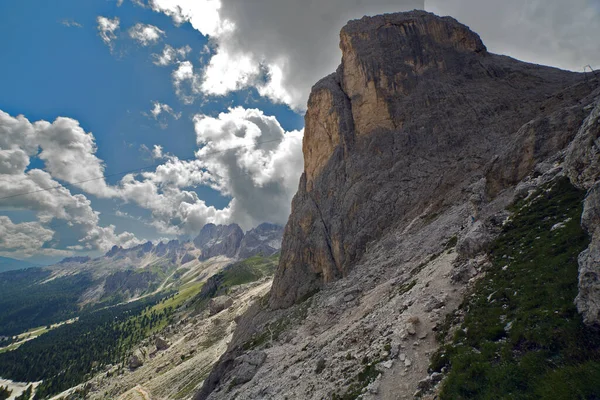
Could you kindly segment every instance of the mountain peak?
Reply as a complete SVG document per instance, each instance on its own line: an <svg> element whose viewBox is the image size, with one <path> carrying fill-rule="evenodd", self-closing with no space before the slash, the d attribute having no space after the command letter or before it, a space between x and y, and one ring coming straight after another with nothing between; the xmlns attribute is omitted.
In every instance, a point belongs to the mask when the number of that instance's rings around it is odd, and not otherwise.
<svg viewBox="0 0 600 400"><path fill-rule="evenodd" d="M489 53L478 35L453 19L419 11L364 18L350 22L341 30L342 63L336 72L318 82L311 91L306 114L303 147L305 169L292 208L282 245L281 261L274 280L270 305L275 308L287 307L326 283L346 276L363 255L368 243L378 240L392 226L406 226L427 208L435 211L461 201L468 186L485 177L486 165L518 136L521 127L536 118L545 118L562 108L570 117L552 120L558 125L552 131L572 136L582 117L576 96L566 95L554 98L555 94L575 85L578 98L586 97L593 88L581 86L584 77L575 73L526 63ZM540 142L538 158L552 154L564 140ZM522 168L509 176L513 179L529 171ZM551 106L539 108L552 97Z"/></svg>

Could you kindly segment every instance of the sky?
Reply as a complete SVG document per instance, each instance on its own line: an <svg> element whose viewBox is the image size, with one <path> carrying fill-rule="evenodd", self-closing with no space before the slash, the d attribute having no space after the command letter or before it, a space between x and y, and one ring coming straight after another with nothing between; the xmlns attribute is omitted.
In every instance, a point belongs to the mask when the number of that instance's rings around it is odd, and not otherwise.
<svg viewBox="0 0 600 400"><path fill-rule="evenodd" d="M0 2L0 202L0 255L47 264L71 255L99 255L116 245L128 247L147 241L194 238L205 223L238 223L245 231L265 221L285 225L303 166L302 152L303 116L312 84L335 70L342 57L338 46L339 30L350 19L417 8L455 17L479 33L490 51L533 62L582 72L584 65L600 66L600 0L435 0L232 0L17 0Z"/></svg>

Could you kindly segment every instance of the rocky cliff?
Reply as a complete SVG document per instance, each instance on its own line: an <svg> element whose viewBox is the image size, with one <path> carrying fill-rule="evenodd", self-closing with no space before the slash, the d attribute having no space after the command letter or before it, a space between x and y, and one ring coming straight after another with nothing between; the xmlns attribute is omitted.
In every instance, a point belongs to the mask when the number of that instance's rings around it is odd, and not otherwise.
<svg viewBox="0 0 600 400"><path fill-rule="evenodd" d="M444 399L493 397L493 391L523 393L546 381L536 375L559 368L558 364L546 365L546 360L581 360L581 397L589 389L594 368L585 357L600 356L600 336L582 323L573 301L589 326L598 321L600 306L600 239L599 138L600 90L597 78L528 63L489 53L478 35L452 18L418 11L369 17L350 22L340 31L341 67L313 87L307 108L303 147L305 166L284 235L280 262L268 300L254 305L239 322L228 349L206 380L196 399L278 399L282 398L393 399L429 396L442 379L446 382ZM522 372L531 375L528 389L510 380L512 368L523 368L519 357L538 356L546 367ZM482 370L506 362L508 375L498 369L494 384ZM560 335L562 343L551 342L540 330ZM590 243L577 220L585 196L581 223L592 239ZM553 348L553 354L532 354L542 348ZM510 355L498 362L498 354ZM471 363L481 370L469 370Z"/></svg>
<svg viewBox="0 0 600 400"><path fill-rule="evenodd" d="M205 260L218 255L224 255L228 257L234 257L236 254L244 234L240 227L236 224L232 224L227 226L221 225L207 224L202 229L198 236L193 241L195 246L202 251L200 259Z"/></svg>
<svg viewBox="0 0 600 400"><path fill-rule="evenodd" d="M270 256L280 251L283 233L283 229L281 226L268 223L264 223L244 233L237 224L232 224L227 226L210 224L205 225L199 234L194 240L194 245L203 252L199 259L204 260L215 256L222 255L232 258L244 259L257 255Z"/></svg>
<svg viewBox="0 0 600 400"><path fill-rule="evenodd" d="M384 15L350 22L341 32L342 63L336 72L315 84L309 99L303 147L305 167L284 236L281 264L277 273L271 297L272 307L286 307L330 281L345 276L360 259L369 243L377 240L391 227L405 226L425 211L436 213L465 197L465 189L485 176L488 169L492 169L487 191L492 196L530 173L536 162L564 147L572 139L586 115L580 100L591 92L580 75L547 67L523 63L510 58L489 53L477 34L450 17L440 18L428 13L416 12ZM504 157L492 167L490 161L504 152ZM557 97L556 93L572 85L576 86Z"/></svg>

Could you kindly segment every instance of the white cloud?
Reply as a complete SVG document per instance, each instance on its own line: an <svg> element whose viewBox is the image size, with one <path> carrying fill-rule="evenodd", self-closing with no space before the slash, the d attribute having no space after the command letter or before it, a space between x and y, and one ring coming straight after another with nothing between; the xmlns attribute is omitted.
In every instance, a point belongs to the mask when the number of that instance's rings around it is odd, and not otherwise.
<svg viewBox="0 0 600 400"><path fill-rule="evenodd" d="M213 117L199 114L193 118L199 149L194 160L183 160L165 153L160 145L155 145L151 151L153 158L164 161L152 171L127 175L115 186L105 184L103 162L95 156L96 147L93 135L84 131L75 120L62 117L51 123L44 121L32 123L22 116L16 118L0 111L0 191L3 195L0 204L5 209L31 210L36 214L39 224L46 229L53 220L65 221L79 241L69 245L67 249L105 250L115 244L127 246L141 242L128 232L117 234L114 226L100 226L100 216L92 207L91 201L84 194L73 194L56 179L72 183L88 193L134 204L151 212L152 218L150 224L163 234L178 235L194 235L207 223L225 223L236 222L246 229L266 221L284 224L289 214L291 199L296 191L303 160L301 151L302 135L301 131L285 132L275 117L264 115L263 111L238 107ZM196 194L195 187L206 185L231 198L230 204L221 209L209 205ZM30 156L44 159L46 170L36 169L26 170ZM158 102L153 112L158 118L164 113L175 113ZM86 178L99 176L98 182L78 183ZM46 251L36 244L39 252Z"/></svg>
<svg viewBox="0 0 600 400"><path fill-rule="evenodd" d="M190 61L184 61L179 64L178 68L173 71L172 78L176 94L184 104L192 104L195 99L195 94L199 93L199 88L201 83L198 75L194 73L194 67Z"/></svg>
<svg viewBox="0 0 600 400"><path fill-rule="evenodd" d="M123 3L124 0L117 0L117 7L121 7Z"/></svg>
<svg viewBox="0 0 600 400"><path fill-rule="evenodd" d="M97 16L97 24L98 33L102 40L112 51L114 46L113 41L117 39L116 33L115 32L119 30L120 23L120 19L117 17L111 19L101 16Z"/></svg>
<svg viewBox="0 0 600 400"><path fill-rule="evenodd" d="M102 197L111 197L115 194L107 185L104 179L104 166L101 160L96 157L96 146L94 137L91 133L87 133L82 129L77 121L69 118L59 117L52 123L45 121L39 121L32 124L23 116L12 117L8 114L0 110L0 173L7 174L22 174L25 168L29 163L29 157L36 155L45 162L47 171L54 177L81 188L89 193Z"/></svg>
<svg viewBox="0 0 600 400"><path fill-rule="evenodd" d="M153 107L150 113L152 117L156 120L163 129L167 127L167 119L165 118L165 114L169 115L176 120L180 118L182 114L181 112L177 113L168 105L157 101L153 101Z"/></svg>
<svg viewBox="0 0 600 400"><path fill-rule="evenodd" d="M38 253L44 244L52 239L55 231L45 228L37 222L30 222L15 224L7 216L0 216L0 254L6 255L10 255L27 258Z"/></svg>
<svg viewBox="0 0 600 400"><path fill-rule="evenodd" d="M61 22L61 24L67 27L74 27L81 28L84 26L72 19L63 19Z"/></svg>
<svg viewBox="0 0 600 400"><path fill-rule="evenodd" d="M300 2L293 0L259 0L255 1L239 0L151 0L149 4L153 10L170 15L177 24L188 21L199 32L211 38L215 47L215 52L205 69L196 73L201 84L194 86L197 92L213 95L222 95L232 91L252 87L257 88L261 94L277 102L282 102L299 111L305 108L310 88L318 80L334 71L340 61L341 55L338 45L339 30L350 19L359 18L366 14L393 12L423 7L423 0L384 0L360 1L336 0Z"/></svg>
<svg viewBox="0 0 600 400"><path fill-rule="evenodd" d="M154 59L153 64L160 66L166 66L174 64L185 60L187 56L192 50L189 45L184 46L180 48L174 48L170 45L166 44L161 54L151 54Z"/></svg>
<svg viewBox="0 0 600 400"><path fill-rule="evenodd" d="M149 24L138 23L131 27L128 32L130 37L144 47L155 44L165 36L165 32L157 27Z"/></svg>
<svg viewBox="0 0 600 400"><path fill-rule="evenodd" d="M181 24L185 22L190 22L193 27L204 35L217 36L229 31L233 28L232 24L228 21L222 19L220 15L221 0L149 0L149 5L153 10L162 12L171 17L177 25Z"/></svg>
<svg viewBox="0 0 600 400"><path fill-rule="evenodd" d="M230 219L245 227L249 227L267 221L284 224L289 216L291 200L296 191L300 175L303 168L302 145L302 131L285 132L275 117L265 115L261 110L237 107L220 114L217 118L201 115L195 116L195 128L199 145L205 145L197 153L197 157L203 167L212 174L213 180L212 187L233 198L230 206Z"/></svg>
<svg viewBox="0 0 600 400"><path fill-rule="evenodd" d="M574 0L566 2L559 0L507 0L500 2L473 0L427 0L427 10L444 15L449 14L468 25L479 34L490 51L510 55L516 58L536 63L556 66L581 72L586 64L600 68L600 43L596 38L600 29L600 2L596 0Z"/></svg>
<svg viewBox="0 0 600 400"><path fill-rule="evenodd" d="M254 87L263 95L299 110L304 109L311 86L321 78L334 71L341 57L338 45L340 29L349 19L422 7L443 15L450 15L469 25L480 34L491 51L510 55L528 61L581 71L584 65L600 66L600 42L595 38L600 30L600 3L596 0L576 0L569 2L558 0L511 0L500 2L489 0L428 0L425 8L424 1L372 0L335 0L299 2L294 0L202 0L151 0L149 4L153 10L170 15L177 25L187 21L201 33L210 37L215 51L206 68L195 73L200 84L195 86L198 93L218 95L243 88ZM267 71L267 80L265 84L263 70Z"/></svg>
<svg viewBox="0 0 600 400"><path fill-rule="evenodd" d="M104 163L94 155L97 150L94 137L91 133L87 133L79 126L79 122L69 118L60 117L52 124L45 121L39 121L34 124L37 135L38 144L42 150L37 156L46 163L46 169L54 178L62 180L79 187L89 193L101 197L112 197L116 194L106 183L104 179Z"/></svg>
<svg viewBox="0 0 600 400"><path fill-rule="evenodd" d="M163 147L159 145L154 145L152 151L152 157L155 159L161 159L164 157L163 152Z"/></svg>
<svg viewBox="0 0 600 400"><path fill-rule="evenodd" d="M152 212L153 226L163 234L194 235L207 223L238 223L246 229L266 221L284 224L289 216L291 200L297 189L299 177L303 168L302 145L302 131L285 132L275 117L265 115L262 111L254 109L234 108L216 117L197 115L194 120L198 144L203 147L197 151L195 160L183 160L163 153L162 147L154 146L154 157L167 160L153 171L123 177L117 188L122 198ZM229 205L222 209L209 206L190 189L202 185L207 185L232 199Z"/></svg>
<svg viewBox="0 0 600 400"><path fill-rule="evenodd" d="M96 147L93 135L84 131L77 121L67 118L57 118L53 124L42 120L31 124L24 116L13 117L0 110L0 206L4 209L27 210L33 211L41 225L48 224L54 220L61 220L68 225L78 239L82 247L89 250L105 250L114 244L131 243L136 241L130 233L115 234L115 227L100 227L98 213L93 210L90 200L83 194L74 195L56 179L71 183L90 193L104 197L113 197L119 194L105 183L103 162L95 156ZM37 254L46 255L60 250L53 248L41 248L41 240L33 240L28 250L17 250L24 254L29 254L37 247ZM44 161L46 171L39 169L26 170L32 156L36 156ZM10 229L30 229L33 225L20 225ZM49 228L41 229L35 228L47 237ZM8 249L9 244L5 240L0 249ZM100 177L92 182L79 182Z"/></svg>

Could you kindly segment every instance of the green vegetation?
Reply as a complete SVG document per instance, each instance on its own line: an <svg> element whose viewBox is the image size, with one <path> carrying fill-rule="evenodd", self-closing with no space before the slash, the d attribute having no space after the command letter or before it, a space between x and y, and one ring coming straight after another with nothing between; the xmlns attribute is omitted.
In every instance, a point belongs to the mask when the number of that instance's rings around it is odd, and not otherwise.
<svg viewBox="0 0 600 400"><path fill-rule="evenodd" d="M311 298L297 305L293 308L288 310L286 314L280 318L265 325L261 332L256 333L252 335L251 339L242 345L243 350L249 350L269 345L272 341L276 340L296 322L305 320L308 314L308 311L312 303Z"/></svg>
<svg viewBox="0 0 600 400"><path fill-rule="evenodd" d="M32 392L33 389L31 385L27 387L27 388L23 393L15 398L15 400L30 400L32 396L33 393Z"/></svg>
<svg viewBox="0 0 600 400"><path fill-rule="evenodd" d="M82 314L77 322L69 325L64 325L50 331L34 340L24 343L16 350L0 354L0 376L17 381L28 382L45 380L37 389L36 398L45 398L81 383L93 373L102 370L105 366L113 364L125 364L127 355L131 348L142 340L171 322L174 310L171 306L163 307L160 312L152 308L162 300L157 295L135 302Z"/></svg>
<svg viewBox="0 0 600 400"><path fill-rule="evenodd" d="M461 306L465 320L450 339L450 326L456 317L449 317L441 331L440 339L450 340L431 360L431 369L437 371L448 368L449 373L441 388L440 399L596 399L600 393L600 333L585 326L573 303L577 293L578 266L577 255L588 246L589 240L580 226L583 192L578 191L564 178L539 191L528 200L520 202L513 207L514 217L505 227L491 250L492 267ZM564 227L551 231L554 225L562 222Z"/></svg>
<svg viewBox="0 0 600 400"><path fill-rule="evenodd" d="M257 281L264 277L273 275L279 260L279 255L277 254L269 257L265 257L258 255L230 265L218 273L210 277L202 289L193 302L195 310L203 310L207 305L209 300L214 297L227 294L233 287Z"/></svg>
<svg viewBox="0 0 600 400"><path fill-rule="evenodd" d="M341 395L334 393L332 396L332 400L355 400L363 393L363 389L376 379L380 373L375 366L383 359L378 359L370 363L369 360L366 356L362 361L363 368L351 381L345 393Z"/></svg>
<svg viewBox="0 0 600 400"><path fill-rule="evenodd" d="M220 285L220 291L226 291L232 287L256 281L262 279L263 277L273 275L279 259L279 254L266 258L262 256L255 256L231 265L225 268L222 272L217 275L223 275L223 279Z"/></svg>
<svg viewBox="0 0 600 400"><path fill-rule="evenodd" d="M5 400L9 398L13 392L4 386L0 386L0 400Z"/></svg>
<svg viewBox="0 0 600 400"><path fill-rule="evenodd" d="M75 317L80 309L77 304L79 298L92 283L91 276L83 274L58 278L42 283L51 276L49 271L38 268L32 268L27 270L11 271L0 274L0 336L13 336L32 328L62 321Z"/></svg>

